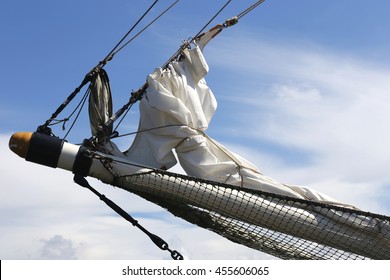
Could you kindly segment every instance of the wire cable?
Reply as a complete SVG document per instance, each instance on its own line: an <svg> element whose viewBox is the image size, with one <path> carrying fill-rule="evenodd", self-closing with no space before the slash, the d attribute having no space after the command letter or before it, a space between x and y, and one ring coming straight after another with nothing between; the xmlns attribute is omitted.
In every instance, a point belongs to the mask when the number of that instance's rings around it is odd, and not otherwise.
<svg viewBox="0 0 390 280"><path fill-rule="evenodd" d="M144 13L138 20L128 31L122 38L108 54L99 64L102 66L104 66L108 61L112 59L112 55L115 51L120 45L134 29L142 20L150 11L157 3L160 0L155 0L154 2Z"/></svg>
<svg viewBox="0 0 390 280"><path fill-rule="evenodd" d="M117 50L113 52L112 51L111 58L117 53L125 47L130 43L142 33L148 28L161 17L167 12L180 1L178 0L177 0L172 4L147 25L142 29L135 35L125 43Z"/></svg>
<svg viewBox="0 0 390 280"><path fill-rule="evenodd" d="M258 1L239 14L237 16L238 19L242 18L244 16L250 12L258 6L264 2L266 1L264 0L260 0Z"/></svg>

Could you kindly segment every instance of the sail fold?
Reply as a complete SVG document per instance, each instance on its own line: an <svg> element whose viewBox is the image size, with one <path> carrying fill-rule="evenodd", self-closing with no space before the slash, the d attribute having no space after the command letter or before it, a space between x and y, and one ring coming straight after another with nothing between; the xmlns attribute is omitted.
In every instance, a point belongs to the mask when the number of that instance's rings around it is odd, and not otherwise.
<svg viewBox="0 0 390 280"><path fill-rule="evenodd" d="M250 162L229 150L221 144L207 136L205 132L212 118L217 107L216 99L207 84L204 78L208 71L208 66L199 46L195 44L193 48L184 50L181 59L170 63L166 69L159 68L147 77L148 87L146 94L140 103L140 121L138 133L131 147L126 153L128 159L151 167L166 169L170 168L177 163L173 150L175 150L180 164L188 175L196 177L229 184L308 200L325 202L345 206L346 205L324 194L305 187L286 185L264 175Z"/></svg>

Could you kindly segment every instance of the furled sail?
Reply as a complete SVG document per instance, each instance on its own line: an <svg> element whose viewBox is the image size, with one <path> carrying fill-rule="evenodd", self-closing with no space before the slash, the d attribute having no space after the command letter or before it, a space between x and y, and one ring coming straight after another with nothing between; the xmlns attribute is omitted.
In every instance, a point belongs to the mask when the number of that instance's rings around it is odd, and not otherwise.
<svg viewBox="0 0 390 280"><path fill-rule="evenodd" d="M166 69L157 68L147 79L148 87L145 97L140 101L140 121L138 133L133 144L126 153L126 157L131 160L151 167L168 169L176 164L176 159L173 152L175 150L181 165L187 174L191 176L268 192L315 201L321 201L345 206L340 202L324 194L305 187L293 186L280 183L262 174L253 164L236 154L230 151L222 145L205 134L206 130L217 107L217 102L212 92L205 82L204 77L208 71L208 66L199 46L195 44L193 48L184 50L181 60L170 63Z"/></svg>
<svg viewBox="0 0 390 280"><path fill-rule="evenodd" d="M148 87L146 93L140 103L140 121L138 131L132 145L125 153L121 153L112 142L107 142L103 150L110 153L112 157L97 155L100 161L106 159L104 166L113 177L106 182L137 194L167 209L174 214L202 227L209 229L233 241L271 254L282 258L301 259L390 259L390 221L388 217L363 212L350 205L346 205L326 195L306 187L286 185L265 176L251 163L230 151L216 141L207 136L205 132L216 109L217 104L214 96L204 79L208 71L208 67L201 50L203 46L201 41L191 49L185 48L180 59L172 62L164 69L159 68L147 77ZM178 163L172 150L175 150L180 164L189 176L175 174L164 171ZM99 178L99 174L95 173L91 175Z"/></svg>

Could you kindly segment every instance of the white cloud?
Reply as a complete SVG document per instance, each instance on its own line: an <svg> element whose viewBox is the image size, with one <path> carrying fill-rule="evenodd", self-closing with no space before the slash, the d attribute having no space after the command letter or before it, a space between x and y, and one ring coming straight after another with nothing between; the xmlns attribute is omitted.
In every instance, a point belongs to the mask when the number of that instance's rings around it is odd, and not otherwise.
<svg viewBox="0 0 390 280"><path fill-rule="evenodd" d="M41 241L43 244L41 251L42 258L45 259L76 259L76 247L75 249L73 243L71 240L67 239L60 235L56 235L47 240L43 239Z"/></svg>

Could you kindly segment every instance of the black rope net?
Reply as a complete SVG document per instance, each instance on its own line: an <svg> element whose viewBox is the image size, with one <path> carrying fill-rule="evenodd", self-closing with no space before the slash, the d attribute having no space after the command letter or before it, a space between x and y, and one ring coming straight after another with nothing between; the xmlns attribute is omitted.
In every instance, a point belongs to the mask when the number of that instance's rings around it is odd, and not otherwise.
<svg viewBox="0 0 390 280"><path fill-rule="evenodd" d="M175 215L189 222L214 232L232 241L283 259L390 259L390 217L342 207L335 206L248 189L159 170L152 170L147 172L129 175L117 175L113 184L121 188L136 194L163 207Z"/></svg>

